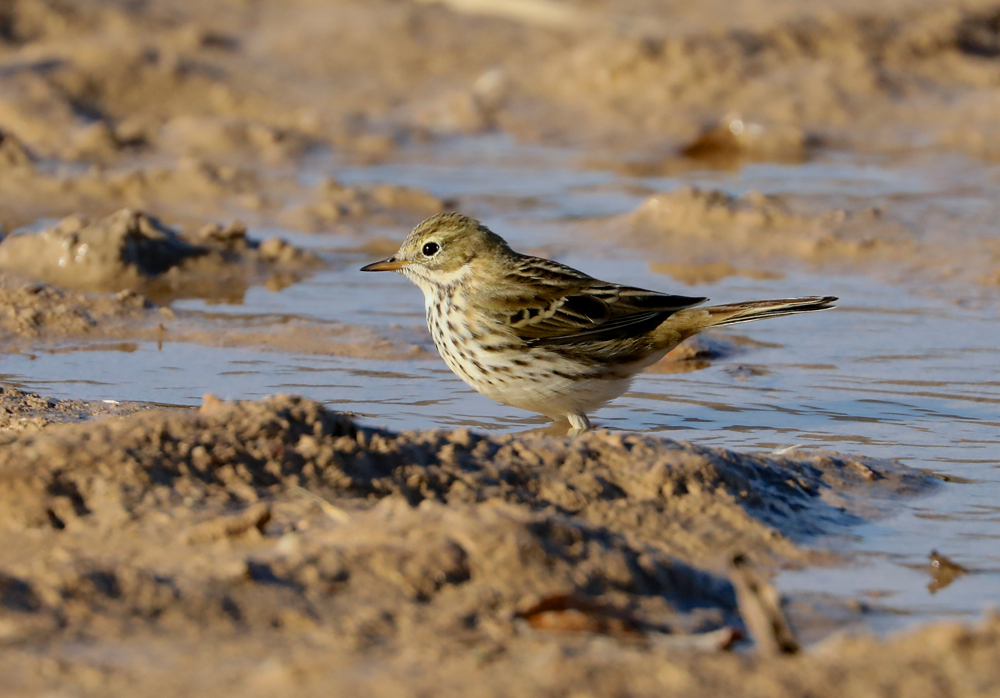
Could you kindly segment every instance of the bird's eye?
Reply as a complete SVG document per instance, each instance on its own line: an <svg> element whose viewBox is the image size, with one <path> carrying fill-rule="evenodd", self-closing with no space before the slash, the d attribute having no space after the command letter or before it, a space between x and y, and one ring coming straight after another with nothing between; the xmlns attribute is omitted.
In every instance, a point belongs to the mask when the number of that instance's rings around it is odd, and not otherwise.
<svg viewBox="0 0 1000 698"><path fill-rule="evenodd" d="M432 257L438 253L440 249L440 245L435 242L428 242L423 246L422 251L423 255L427 257Z"/></svg>

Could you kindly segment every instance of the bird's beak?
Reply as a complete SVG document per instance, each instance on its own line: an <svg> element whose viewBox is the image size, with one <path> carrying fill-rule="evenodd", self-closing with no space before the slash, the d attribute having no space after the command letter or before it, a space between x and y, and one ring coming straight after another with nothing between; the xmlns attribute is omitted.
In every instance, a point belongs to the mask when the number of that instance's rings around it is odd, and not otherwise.
<svg viewBox="0 0 1000 698"><path fill-rule="evenodd" d="M409 262L403 261L398 261L393 257L367 265L361 268L360 271L368 272L375 271L397 271L403 268L409 264Z"/></svg>

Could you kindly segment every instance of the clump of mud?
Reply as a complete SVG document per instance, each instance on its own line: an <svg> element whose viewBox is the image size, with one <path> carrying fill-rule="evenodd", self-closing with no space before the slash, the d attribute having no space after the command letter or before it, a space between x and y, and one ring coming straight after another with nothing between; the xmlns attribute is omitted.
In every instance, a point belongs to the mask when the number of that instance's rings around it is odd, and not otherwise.
<svg viewBox="0 0 1000 698"><path fill-rule="evenodd" d="M655 256L650 269L671 275L683 283L704 283L735 275L762 278L778 277L792 263L802 263L827 271L867 272L901 281L915 278L957 280L989 286L996 268L995 241L983 234L964 232L957 240L943 225L938 229L920 222L919 215L931 220L939 211L872 206L830 208L804 197L767 195L752 191L738 197L720 190L683 186L673 190L652 194L631 212L594 224L602 236L610 229L625 231L620 240Z"/></svg>
<svg viewBox="0 0 1000 698"><path fill-rule="evenodd" d="M19 497L6 503L8 525L43 526L55 500L45 472L69 485L79 500L76 510L101 518L86 494L103 477L102 498L116 489L114 516L177 503L175 479L183 483L185 507L197 501L256 501L300 486L332 499L347 497L369 502L394 494L415 505L424 500L471 504L494 499L583 516L593 523L608 527L641 525L629 533L689 559L710 552L698 543L705 536L687 526L699 517L703 526L714 528L711 552L723 564L734 550L767 557L800 556L793 545L775 530L793 539L817 533L827 523L852 521L844 506L831 507L819 494L832 489L846 502L854 490L874 487L885 492L909 492L927 485L927 479L896 465L822 454L792 457L740 454L634 435L591 434L575 439L492 439L461 431L392 434L358 428L346 418L304 399L281 397L262 403L210 403L198 415L189 411L156 413L119 421L107 420L78 431L70 427L10 445L0 457L7 474L29 473L35 497L18 485ZM627 513L620 505L631 499Z"/></svg>
<svg viewBox="0 0 1000 698"><path fill-rule="evenodd" d="M699 189L685 186L672 191L651 195L626 220L643 243L657 244L667 247L693 248L706 257L724 250L728 259L762 259L786 257L814 260L854 258L862 256L876 256L887 247L915 246L910 231L900 224L885 220L876 208L853 213L838 209L817 214L795 209L785 198L751 192L739 198L721 191Z"/></svg>
<svg viewBox="0 0 1000 698"><path fill-rule="evenodd" d="M137 412L150 407L141 403L115 401L111 400L98 403L81 400L71 400L51 398L9 387L0 387L0 441L12 440L21 432L36 432L52 424L80 422L100 416L114 415L121 416Z"/></svg>
<svg viewBox="0 0 1000 698"><path fill-rule="evenodd" d="M245 226L237 222L227 226L209 225L191 235L182 235L147 214L126 209L93 223L78 215L65 219L55 226L39 232L8 236L0 245L0 268L71 288L95 291L139 290L151 296L210 295L232 295L233 278L239 278L243 287L256 277L281 273L287 275L301 274L322 264L317 256L297 248L276 237L258 243L247 238Z"/></svg>
<svg viewBox="0 0 1000 698"><path fill-rule="evenodd" d="M112 295L91 295L35 282L27 282L0 273L0 345L7 351L18 348L26 348L37 343L53 343L71 337L107 338L138 331L142 328L158 322L161 317L153 303L144 296L128 290Z"/></svg>

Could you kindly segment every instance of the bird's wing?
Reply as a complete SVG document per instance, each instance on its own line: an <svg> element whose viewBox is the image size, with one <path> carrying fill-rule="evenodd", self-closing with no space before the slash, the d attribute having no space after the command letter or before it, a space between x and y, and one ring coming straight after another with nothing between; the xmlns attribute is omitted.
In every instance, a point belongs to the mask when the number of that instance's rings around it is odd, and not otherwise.
<svg viewBox="0 0 1000 698"><path fill-rule="evenodd" d="M633 337L649 332L678 310L699 304L707 299L663 294L638 288L603 282L556 262L534 258L526 258L509 272L503 286L494 297L490 310L501 316L519 338L533 345L559 345L611 340Z"/></svg>

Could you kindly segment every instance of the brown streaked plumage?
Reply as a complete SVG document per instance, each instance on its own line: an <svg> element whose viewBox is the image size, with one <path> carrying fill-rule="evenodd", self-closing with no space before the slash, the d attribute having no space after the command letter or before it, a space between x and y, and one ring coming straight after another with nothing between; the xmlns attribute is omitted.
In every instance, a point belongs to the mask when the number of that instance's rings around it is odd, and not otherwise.
<svg viewBox="0 0 1000 698"><path fill-rule="evenodd" d="M707 299L672 295L601 281L563 264L514 252L503 239L475 220L453 212L434 216L415 227L392 258L365 266L361 271L398 271L419 286L424 294L428 325L439 352L452 370L477 391L496 401L569 422L571 434L589 429L588 413L625 392L635 374L653 363L685 339L707 328L830 308L835 296L812 297L697 307Z"/></svg>

